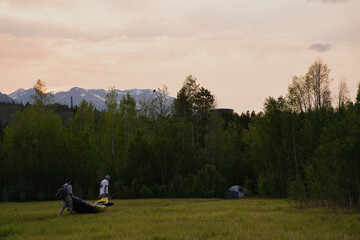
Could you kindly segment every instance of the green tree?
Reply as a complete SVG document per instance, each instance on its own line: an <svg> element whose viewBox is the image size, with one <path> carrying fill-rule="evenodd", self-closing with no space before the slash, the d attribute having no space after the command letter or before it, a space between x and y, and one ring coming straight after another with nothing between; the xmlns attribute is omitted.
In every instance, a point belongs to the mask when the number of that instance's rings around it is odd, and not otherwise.
<svg viewBox="0 0 360 240"><path fill-rule="evenodd" d="M306 168L306 177L309 188L309 192L311 199L323 204L329 204L352 208L360 209L360 179L359 175L360 167L360 152L358 146L360 139L357 133L360 131L360 116L354 108L347 110L343 110L333 113L330 119L330 124L324 128L321 138L320 144L315 153L310 163Z"/></svg>
<svg viewBox="0 0 360 240"><path fill-rule="evenodd" d="M124 148L128 149L128 143L130 136L135 129L136 128L136 124L135 122L137 114L136 106L136 102L134 98L128 93L124 96L123 96L120 102L120 114L122 118L122 120L124 124L124 129L125 143L124 143L126 147Z"/></svg>
<svg viewBox="0 0 360 240"><path fill-rule="evenodd" d="M345 79L342 79L339 84L339 88L337 98L338 104L338 108L343 107L345 107L350 101L349 92Z"/></svg>
<svg viewBox="0 0 360 240"><path fill-rule="evenodd" d="M295 112L306 112L314 107L314 98L312 93L313 89L311 79L307 76L294 76L291 84L289 85L287 98L289 102L290 105Z"/></svg>
<svg viewBox="0 0 360 240"><path fill-rule="evenodd" d="M116 168L115 166L117 162L118 156L118 148L121 141L121 135L117 134L119 130L120 126L120 116L118 108L117 98L118 94L116 92L115 87L111 87L105 98L105 102L108 110L102 112L102 121L99 125L98 133L100 142L98 143L100 150L101 155L103 160L101 161L99 174L102 176L106 174L110 174L114 177Z"/></svg>
<svg viewBox="0 0 360 240"><path fill-rule="evenodd" d="M67 131L63 138L66 145L65 150L67 157L73 160L72 163L71 169L76 169L72 176L76 179L73 188L77 190L77 194L83 198L95 198L94 187L97 186L98 182L99 157L96 145L95 130L95 118L94 107L92 103L88 103L84 100L83 100L75 113L71 122L71 131Z"/></svg>
<svg viewBox="0 0 360 240"><path fill-rule="evenodd" d="M213 95L212 95L210 91L202 87L201 87L198 92L197 91L194 97L194 105L195 111L202 117L200 118L205 118L209 115L210 111L214 109L215 105L215 99Z"/></svg>
<svg viewBox="0 0 360 240"><path fill-rule="evenodd" d="M356 97L355 102L356 104L360 104L360 83L358 83L358 88Z"/></svg>
<svg viewBox="0 0 360 240"><path fill-rule="evenodd" d="M309 110L318 110L324 107L331 107L331 99L330 84L331 80L329 75L330 71L327 64L323 63L321 59L318 59L310 66L306 75L304 76L294 76L291 84L289 85L287 98L294 111L301 112L305 112Z"/></svg>
<svg viewBox="0 0 360 240"><path fill-rule="evenodd" d="M227 129L223 131L219 129L218 132L219 136L217 141L217 145L216 149L217 153L216 166L219 172L226 180L227 186L238 185L244 186L246 177L248 177L249 181L253 178L253 171L252 160L244 156L246 148L243 138L243 133L244 129L234 121L231 121L229 124ZM213 151L214 147L206 147L212 151Z"/></svg>
<svg viewBox="0 0 360 240"><path fill-rule="evenodd" d="M174 115L179 118L185 117L190 121L193 115L193 107L195 99L195 94L198 92L199 86L196 82L197 79L191 75L189 75L184 82L182 88L178 91L177 96L177 97L174 101Z"/></svg>
<svg viewBox="0 0 360 240"><path fill-rule="evenodd" d="M116 128L117 136L117 142L118 156L117 165L115 169L118 175L119 175L123 182L130 186L128 182L133 180L128 178L129 174L127 168L132 165L131 154L129 154L132 139L138 128L137 112L135 99L131 97L132 96L128 93L121 98L119 105L119 119L117 123L117 130Z"/></svg>
<svg viewBox="0 0 360 240"><path fill-rule="evenodd" d="M94 106L92 103L88 103L84 100L83 99L74 115L71 123L72 127L75 132L82 132L80 131L93 133L95 129L95 119Z"/></svg>
<svg viewBox="0 0 360 240"><path fill-rule="evenodd" d="M254 171L257 177L259 193L265 196L278 197L285 197L287 194L287 182L289 171L293 172L295 168L293 158L293 142L294 136L291 130L292 126L290 111L284 98L280 97L276 100L270 96L265 103L265 114L256 118L253 124L251 124L248 131L245 131L244 138L245 143L248 148L247 151L246 156L252 160L254 165Z"/></svg>
<svg viewBox="0 0 360 240"><path fill-rule="evenodd" d="M174 101L174 116L177 118L185 118L192 123L192 142L199 147L204 145L204 137L206 133L206 127L211 110L214 108L215 104L214 105L215 100L213 96L210 91L202 87L197 83L197 79L191 75L189 75L184 82L182 88L178 91L177 97Z"/></svg>
<svg viewBox="0 0 360 240"><path fill-rule="evenodd" d="M129 147L127 152L127 156L124 165L124 171L122 172L122 176L124 183L128 185L132 185L132 194L134 198L140 196L140 190L142 186L145 186L143 190L144 191L145 187L148 188L154 184L154 180L156 180L157 172L152 159L150 148L145 132L141 129L137 129L134 133L129 141ZM146 197L150 197L147 194Z"/></svg>
<svg viewBox="0 0 360 240"><path fill-rule="evenodd" d="M53 197L53 192L57 185L64 176L65 171L61 168L68 163L62 159L62 133L63 129L62 122L59 116L51 111L42 111L38 106L33 106L28 109L17 113L13 121L5 131L4 142L4 154L7 161L6 167L7 171L7 179L6 186L12 187L14 193L9 200L22 200L49 199Z"/></svg>
<svg viewBox="0 0 360 240"><path fill-rule="evenodd" d="M216 169L215 166L211 165L205 165L198 173L197 177L195 179L193 189L193 193L195 197L204 197L202 198L211 197L222 197L224 193L224 189L226 189L224 186L224 182L222 178Z"/></svg>
<svg viewBox="0 0 360 240"><path fill-rule="evenodd" d="M168 87L165 85L164 84L162 88L158 88L157 91L154 91L154 100L153 98L154 111L156 114L158 119L163 118L168 116L170 112L170 108L168 102L169 98L168 97L169 93L168 92Z"/></svg>

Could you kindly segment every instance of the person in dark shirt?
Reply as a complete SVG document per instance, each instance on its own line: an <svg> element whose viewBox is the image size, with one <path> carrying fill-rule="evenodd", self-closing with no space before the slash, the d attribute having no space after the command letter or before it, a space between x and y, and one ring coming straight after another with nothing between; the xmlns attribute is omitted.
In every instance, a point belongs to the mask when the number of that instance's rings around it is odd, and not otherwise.
<svg viewBox="0 0 360 240"><path fill-rule="evenodd" d="M65 199L62 202L62 206L61 208L58 216L60 217L63 211L66 207L68 207L68 211L71 215L72 213L73 206L72 195L73 195L72 190L71 179L66 177L64 186L65 186L67 191L67 195Z"/></svg>

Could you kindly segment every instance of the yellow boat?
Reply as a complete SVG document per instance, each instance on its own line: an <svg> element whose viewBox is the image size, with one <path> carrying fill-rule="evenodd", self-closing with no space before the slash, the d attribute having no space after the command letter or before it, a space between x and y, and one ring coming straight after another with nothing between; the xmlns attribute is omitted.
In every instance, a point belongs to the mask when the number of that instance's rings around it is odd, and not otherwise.
<svg viewBox="0 0 360 240"><path fill-rule="evenodd" d="M94 203L93 203L86 201L83 200L78 197L74 196L72 196L73 204L73 210L77 212L78 213L95 213L104 212L108 207L113 205L113 203L109 202L108 198L104 197Z"/></svg>

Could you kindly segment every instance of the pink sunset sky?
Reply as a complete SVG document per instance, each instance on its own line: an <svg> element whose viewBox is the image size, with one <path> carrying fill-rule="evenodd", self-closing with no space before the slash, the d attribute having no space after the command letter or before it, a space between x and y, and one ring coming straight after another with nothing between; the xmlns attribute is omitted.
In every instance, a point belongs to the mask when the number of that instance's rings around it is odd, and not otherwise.
<svg viewBox="0 0 360 240"><path fill-rule="evenodd" d="M0 92L9 94L20 88L32 88L38 79L44 81L48 89L57 92L76 87L91 89L107 89L113 86L117 89L146 88L156 89L166 85L169 91L169 95L175 97L187 75L195 76L199 84L215 94L218 108L231 108L239 113L249 110L262 111L265 98L271 96L276 98L287 93L287 89L294 75L304 75L312 63L319 58L331 68L330 76L333 80L331 84L332 94L336 95L340 79L346 79L352 101L354 101L360 79L360 0L175 0L41 0L0 0Z"/></svg>

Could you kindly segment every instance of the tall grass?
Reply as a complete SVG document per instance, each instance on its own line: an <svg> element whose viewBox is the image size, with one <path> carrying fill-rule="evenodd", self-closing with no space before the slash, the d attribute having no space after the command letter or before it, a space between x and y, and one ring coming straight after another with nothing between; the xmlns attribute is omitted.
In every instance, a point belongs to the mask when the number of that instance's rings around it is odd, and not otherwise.
<svg viewBox="0 0 360 240"><path fill-rule="evenodd" d="M57 217L61 202L0 203L0 239L137 239L257 239L360 239L360 214L336 210L331 210L323 208L301 209L291 206L287 200L244 199L234 200L210 199L151 199L147 200L112 200L116 204L103 213L97 214L79 214L69 215L65 210L62 217Z"/></svg>

